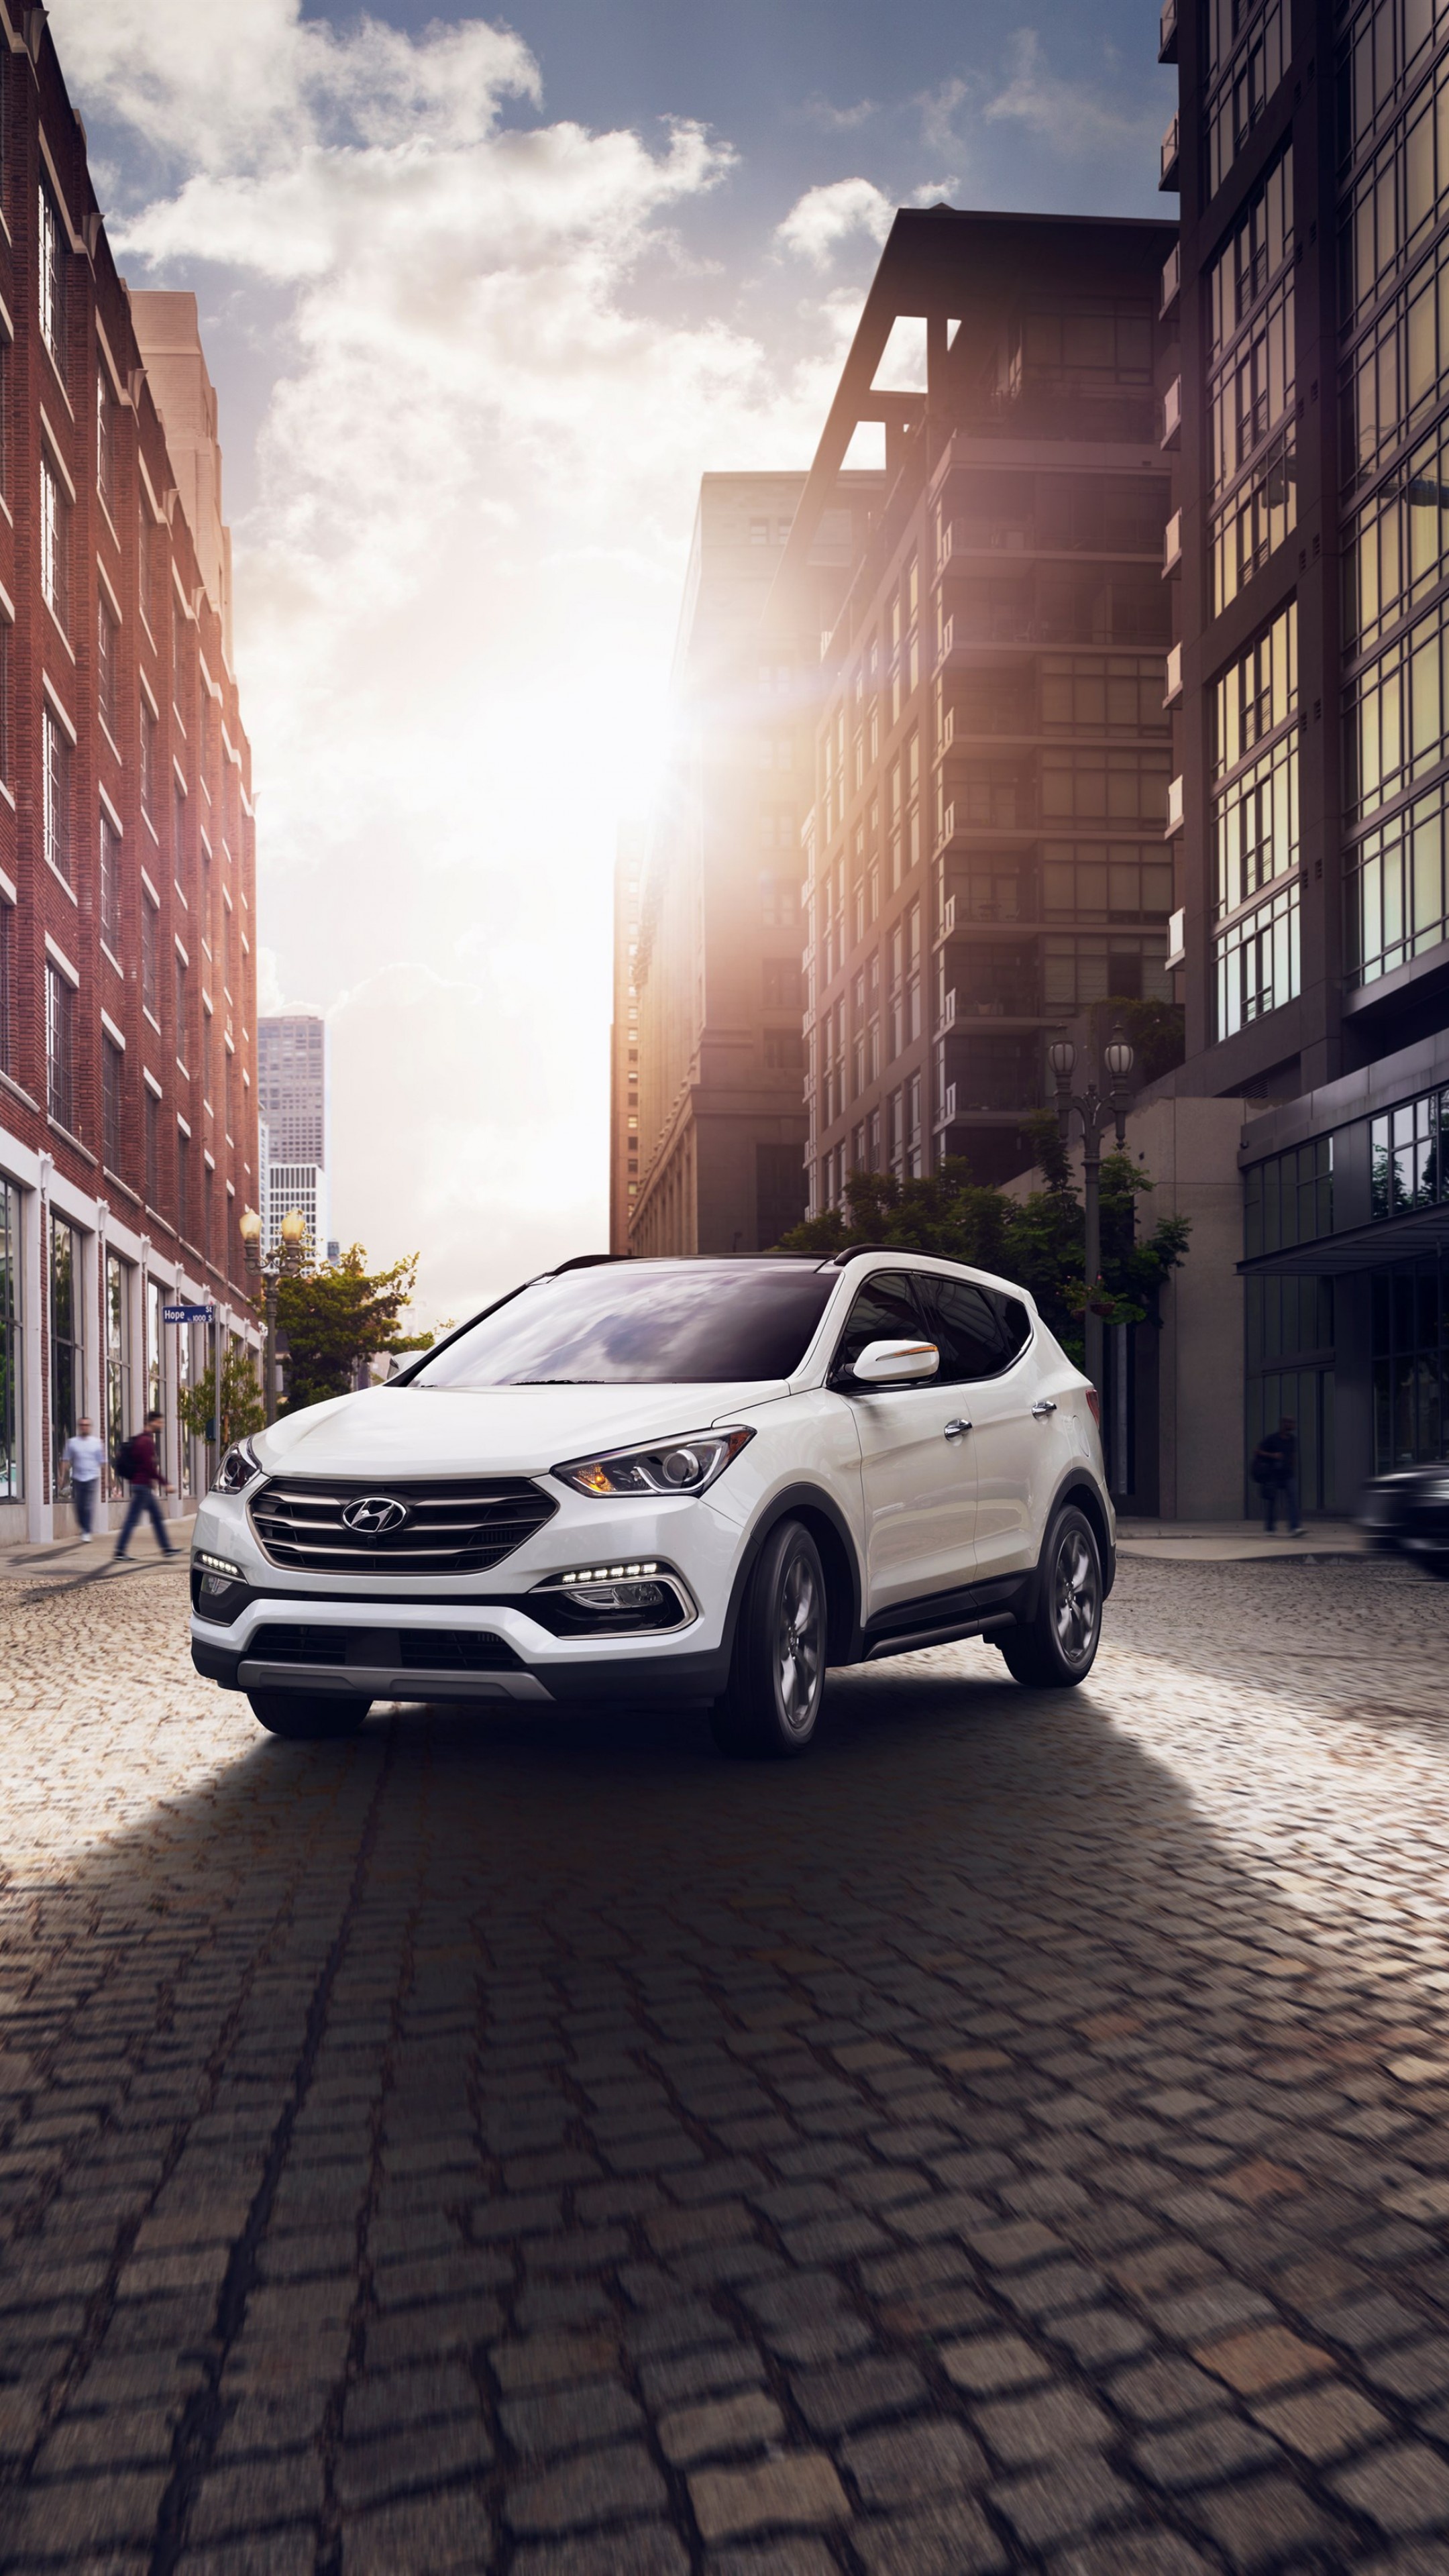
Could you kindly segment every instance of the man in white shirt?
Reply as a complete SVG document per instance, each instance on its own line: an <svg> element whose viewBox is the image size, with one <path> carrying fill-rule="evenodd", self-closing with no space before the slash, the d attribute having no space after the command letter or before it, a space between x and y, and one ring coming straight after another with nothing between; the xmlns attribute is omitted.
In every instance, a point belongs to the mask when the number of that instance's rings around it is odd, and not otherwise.
<svg viewBox="0 0 1449 2576"><path fill-rule="evenodd" d="M62 1462L75 1512L82 1533L88 1537L92 1531L104 1464L104 1444L94 1435L91 1418L82 1416L76 1431L66 1442Z"/></svg>

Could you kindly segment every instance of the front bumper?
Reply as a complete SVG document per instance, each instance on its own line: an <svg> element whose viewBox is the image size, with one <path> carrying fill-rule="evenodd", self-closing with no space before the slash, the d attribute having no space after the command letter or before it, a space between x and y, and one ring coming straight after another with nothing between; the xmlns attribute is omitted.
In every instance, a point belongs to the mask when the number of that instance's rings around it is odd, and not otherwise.
<svg viewBox="0 0 1449 2576"><path fill-rule="evenodd" d="M493 1575L448 1585L424 1581L338 1585L278 1572L261 1553L239 1504L211 1495L198 1518L194 1548L236 1566L241 1579L213 1615L190 1618L193 1664L205 1677L233 1690L327 1693L378 1700L562 1703L654 1700L673 1704L714 1699L726 1686L744 1532L701 1498L615 1512L582 1500L564 1508ZM677 1571L697 1615L659 1632L558 1633L529 1609L537 1588L567 1570L650 1557Z"/></svg>

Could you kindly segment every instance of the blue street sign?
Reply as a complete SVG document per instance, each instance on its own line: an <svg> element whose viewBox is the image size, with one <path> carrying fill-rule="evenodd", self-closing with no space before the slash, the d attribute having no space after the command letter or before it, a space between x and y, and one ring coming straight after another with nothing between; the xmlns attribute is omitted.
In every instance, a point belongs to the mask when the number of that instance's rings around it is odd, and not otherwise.
<svg viewBox="0 0 1449 2576"><path fill-rule="evenodd" d="M211 1322L214 1316L214 1308L208 1304L174 1304L163 1307L163 1319L167 1324L199 1321Z"/></svg>

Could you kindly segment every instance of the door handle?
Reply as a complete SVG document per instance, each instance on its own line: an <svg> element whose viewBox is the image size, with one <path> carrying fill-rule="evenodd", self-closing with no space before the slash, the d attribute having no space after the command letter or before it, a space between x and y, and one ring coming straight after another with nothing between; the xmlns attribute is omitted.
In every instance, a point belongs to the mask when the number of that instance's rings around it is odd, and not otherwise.
<svg viewBox="0 0 1449 2576"><path fill-rule="evenodd" d="M1037 1419L1044 1418L1054 1413L1058 1409L1055 1399L1045 1398L1037 1401L1031 1408L1032 1417Z"/></svg>
<svg viewBox="0 0 1449 2576"><path fill-rule="evenodd" d="M948 1440L959 1438L972 1428L971 1421L957 1417L944 1426L943 1436Z"/></svg>

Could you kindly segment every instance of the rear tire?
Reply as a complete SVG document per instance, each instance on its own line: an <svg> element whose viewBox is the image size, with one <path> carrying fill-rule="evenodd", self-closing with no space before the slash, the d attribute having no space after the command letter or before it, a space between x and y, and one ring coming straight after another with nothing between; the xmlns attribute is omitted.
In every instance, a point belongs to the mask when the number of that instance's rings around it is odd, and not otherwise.
<svg viewBox="0 0 1449 2576"><path fill-rule="evenodd" d="M302 1741L340 1739L359 1731L368 1713L371 1702L358 1699L285 1691L260 1691L247 1694L254 1715L262 1727L275 1737Z"/></svg>
<svg viewBox="0 0 1449 2576"><path fill-rule="evenodd" d="M824 1686L827 1637L827 1603L822 1564L814 1539L802 1523L789 1519L770 1532L750 1577L740 1616L729 1686L711 1713L711 1730L719 1750L735 1758L790 1759L805 1753L814 1738Z"/></svg>
<svg viewBox="0 0 1449 2576"><path fill-rule="evenodd" d="M998 1641L1009 1670L1022 1685L1038 1688L1066 1688L1078 1685L1092 1668L1100 1638L1104 1588L1100 1546L1091 1522L1079 1508L1068 1504L1053 1519L1041 1560L1037 1610L1030 1624L1007 1631Z"/></svg>

